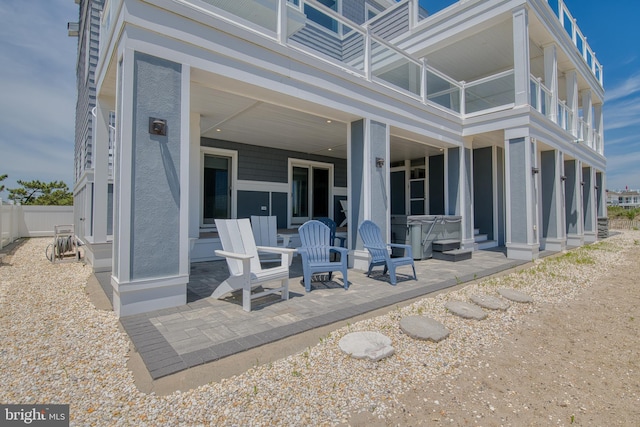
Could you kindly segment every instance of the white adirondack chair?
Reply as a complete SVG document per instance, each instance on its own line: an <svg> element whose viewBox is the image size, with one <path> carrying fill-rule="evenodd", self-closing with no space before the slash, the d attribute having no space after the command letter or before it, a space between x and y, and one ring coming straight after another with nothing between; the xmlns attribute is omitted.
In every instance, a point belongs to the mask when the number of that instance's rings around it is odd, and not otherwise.
<svg viewBox="0 0 640 427"><path fill-rule="evenodd" d="M277 247L288 248L290 238L286 235L278 235L277 230L277 216L251 216L251 226L256 244L256 246ZM266 263L280 262L280 258L278 254L259 254L261 262Z"/></svg>
<svg viewBox="0 0 640 427"><path fill-rule="evenodd" d="M229 278L220 284L213 293L212 297L219 298L233 291L242 290L242 304L245 311L251 311L251 300L272 293L280 292L283 300L288 300L289 267L291 263L294 249L256 246L249 219L238 219L222 220L216 219L215 224L224 250L215 250L216 255L226 258L230 274ZM281 254L281 265L272 268L262 269L257 251ZM266 289L261 292L252 293L251 289L273 281L281 281L281 287Z"/></svg>

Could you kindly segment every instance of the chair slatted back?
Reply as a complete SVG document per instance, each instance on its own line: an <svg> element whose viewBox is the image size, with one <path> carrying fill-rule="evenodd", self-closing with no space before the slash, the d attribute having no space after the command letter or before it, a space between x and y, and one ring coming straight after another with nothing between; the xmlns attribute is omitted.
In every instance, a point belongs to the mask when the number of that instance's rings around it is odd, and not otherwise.
<svg viewBox="0 0 640 427"><path fill-rule="evenodd" d="M315 220L311 220L306 222L298 229L301 241L301 246L307 250L309 255L310 261L314 263L323 262L329 262L330 258L330 249L331 245L330 236L330 229L326 225L319 221Z"/></svg>
<svg viewBox="0 0 640 427"><path fill-rule="evenodd" d="M251 216L251 226L255 240L256 245L258 246L277 247L277 216Z"/></svg>
<svg viewBox="0 0 640 427"><path fill-rule="evenodd" d="M335 239L337 224L331 218L325 217L319 217L314 219L321 222L327 226L330 230L330 245L334 246L335 244Z"/></svg>
<svg viewBox="0 0 640 427"><path fill-rule="evenodd" d="M249 219L216 219L215 222L223 249L224 251L254 256L250 261L250 270L253 272L258 272L262 270L258 256L257 250ZM226 258L229 269L232 275L237 275L242 273L242 261L230 258Z"/></svg>
<svg viewBox="0 0 640 427"><path fill-rule="evenodd" d="M389 256L387 246L382 239L381 230L374 222L367 220L360 225L359 232L364 243L371 254L373 262L382 261L386 260Z"/></svg>

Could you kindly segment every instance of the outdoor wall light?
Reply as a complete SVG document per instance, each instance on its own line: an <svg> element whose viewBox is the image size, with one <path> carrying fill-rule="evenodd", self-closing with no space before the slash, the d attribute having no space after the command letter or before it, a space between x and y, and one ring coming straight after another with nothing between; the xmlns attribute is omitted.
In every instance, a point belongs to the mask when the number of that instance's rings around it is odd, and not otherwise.
<svg viewBox="0 0 640 427"><path fill-rule="evenodd" d="M581 181L580 185L581 183L581 186L584 186L585 182L583 181Z"/></svg>
<svg viewBox="0 0 640 427"><path fill-rule="evenodd" d="M532 167L532 174L538 174L539 172L539 168L536 167Z"/></svg>
<svg viewBox="0 0 640 427"><path fill-rule="evenodd" d="M563 175L561 176L560 177L561 181L566 181L567 177Z"/></svg>
<svg viewBox="0 0 640 427"><path fill-rule="evenodd" d="M376 157L375 163L377 168L381 168L383 167L385 162L384 158L378 157Z"/></svg>
<svg viewBox="0 0 640 427"><path fill-rule="evenodd" d="M596 189L594 190L598 190L599 188L599 186L597 185L593 187Z"/></svg>
<svg viewBox="0 0 640 427"><path fill-rule="evenodd" d="M167 136L166 135L166 127L167 125L166 120L157 118L149 117L149 133L155 135Z"/></svg>

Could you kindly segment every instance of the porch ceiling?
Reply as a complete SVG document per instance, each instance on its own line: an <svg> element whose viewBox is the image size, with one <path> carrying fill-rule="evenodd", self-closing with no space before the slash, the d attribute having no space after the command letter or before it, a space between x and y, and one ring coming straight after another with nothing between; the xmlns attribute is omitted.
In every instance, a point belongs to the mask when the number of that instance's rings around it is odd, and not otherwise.
<svg viewBox="0 0 640 427"><path fill-rule="evenodd" d="M332 111L327 115L309 113L309 105L302 104L298 107L306 110L296 109L296 105L284 106L240 94L230 92L193 82L191 92L191 103L192 111L200 114L201 136L209 138L306 153L346 159L347 153L348 123L354 118ZM440 148L429 144L423 137L392 127L391 136L390 162L423 157L440 153Z"/></svg>

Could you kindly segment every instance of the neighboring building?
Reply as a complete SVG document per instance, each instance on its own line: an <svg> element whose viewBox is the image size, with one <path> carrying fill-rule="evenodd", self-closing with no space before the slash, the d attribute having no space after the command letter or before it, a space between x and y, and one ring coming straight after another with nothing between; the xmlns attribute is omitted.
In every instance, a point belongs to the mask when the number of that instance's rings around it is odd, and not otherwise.
<svg viewBox="0 0 640 427"><path fill-rule="evenodd" d="M618 206L622 207L626 209L631 209L640 208L640 193L636 190L626 190L621 192L609 191L607 193L607 201L608 205L614 206Z"/></svg>
<svg viewBox="0 0 640 427"><path fill-rule="evenodd" d="M415 0L130 0L80 1L78 86L79 84L76 205L81 213L75 227L84 223L82 238L97 269L111 264L115 311L121 316L185 303L191 262L212 259L219 240L212 235L214 218L277 215L279 227L294 228L313 216L329 216L342 223L341 201L347 200L348 243L354 267L364 268L368 256L357 234L357 225L367 218L377 223L390 241L392 215L443 214L462 217L462 246L473 249L475 229L506 250L509 258L532 260L541 249L556 250L597 240L597 217L606 215L602 68L562 0L464 0L428 17ZM95 99L82 97L84 89L95 88ZM98 26L94 11L103 9ZM93 54L86 55L85 43L91 44ZM90 42L83 41L88 27Z"/></svg>

